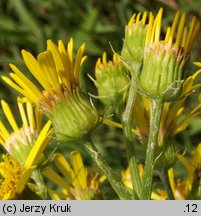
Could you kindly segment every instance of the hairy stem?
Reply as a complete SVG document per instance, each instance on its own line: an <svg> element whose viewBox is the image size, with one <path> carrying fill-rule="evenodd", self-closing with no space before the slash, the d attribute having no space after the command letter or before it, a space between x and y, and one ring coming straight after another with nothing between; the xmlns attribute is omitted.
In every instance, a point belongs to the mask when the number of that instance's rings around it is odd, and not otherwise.
<svg viewBox="0 0 201 216"><path fill-rule="evenodd" d="M152 184L154 168L155 158L155 151L158 139L158 135L160 124L161 115L163 107L163 103L161 100L157 99L156 100L152 100L151 111L150 121L150 125L148 141L146 154L145 165L143 181L141 197L141 199L145 200L149 200L151 198Z"/></svg>
<svg viewBox="0 0 201 216"><path fill-rule="evenodd" d="M139 199L140 197L141 184L141 180L139 174L136 156L134 145L134 137L132 131L132 114L134 103L136 97L137 91L137 89L134 76L132 76L129 92L128 98L125 110L122 116L122 122L124 134L125 138L126 136L126 141L127 157L130 170L131 179L133 190L132 198L135 199Z"/></svg>
<svg viewBox="0 0 201 216"><path fill-rule="evenodd" d="M113 188L116 192L120 199L124 200L128 200L131 199L130 195L127 189L122 183L120 178L116 175L115 174L113 170L109 165L105 159L100 155L91 140L87 140L84 144L84 147L87 152L107 178Z"/></svg>

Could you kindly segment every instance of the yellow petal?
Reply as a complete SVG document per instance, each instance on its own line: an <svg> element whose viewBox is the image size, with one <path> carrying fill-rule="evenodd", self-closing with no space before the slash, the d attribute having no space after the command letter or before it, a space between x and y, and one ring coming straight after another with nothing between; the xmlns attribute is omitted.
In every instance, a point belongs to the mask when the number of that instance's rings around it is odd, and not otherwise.
<svg viewBox="0 0 201 216"><path fill-rule="evenodd" d="M1 100L1 104L5 115L14 131L18 131L19 129L14 118L9 106L8 105L4 100Z"/></svg>
<svg viewBox="0 0 201 216"><path fill-rule="evenodd" d="M34 82L32 82L18 69L15 65L11 64L8 65L11 67L11 68L23 83L26 83L26 87L27 85L31 90L32 91L33 91L36 96L40 98L42 96L40 91L39 91L37 86L32 83Z"/></svg>
<svg viewBox="0 0 201 216"><path fill-rule="evenodd" d="M57 153L57 154L54 155L54 161L56 165L61 172L66 178L69 182L72 182L74 180L75 176L75 175L69 164L62 154Z"/></svg>
<svg viewBox="0 0 201 216"><path fill-rule="evenodd" d="M180 46L181 39L183 34L184 27L186 18L186 14L184 13L183 13L181 18L180 21L178 30L177 35L176 42L175 42L178 47Z"/></svg>
<svg viewBox="0 0 201 216"><path fill-rule="evenodd" d="M63 178L57 174L54 170L49 167L46 167L42 172L44 176L46 176L49 180L62 187L62 188L66 188L67 186L67 184Z"/></svg>
<svg viewBox="0 0 201 216"><path fill-rule="evenodd" d="M34 101L32 102L37 103L37 97L36 97L31 98L33 97L29 94L30 93L25 90L21 88L12 81L8 77L2 76L2 79L9 85L20 93L28 98L30 99L28 100Z"/></svg>
<svg viewBox="0 0 201 216"><path fill-rule="evenodd" d="M68 49L68 54L71 64L72 66L73 64L73 58L74 58L73 54L74 46L74 42L72 38L70 38L68 45L67 51Z"/></svg>
<svg viewBox="0 0 201 216"><path fill-rule="evenodd" d="M65 69L65 74L63 76L67 78L69 82L69 83L74 84L75 84L75 79L74 77L72 64L69 56L66 50L62 40L59 40L59 50L61 55L62 61L64 65Z"/></svg>
<svg viewBox="0 0 201 216"><path fill-rule="evenodd" d="M34 76L44 89L49 89L48 85L46 83L47 79L46 76L44 76L43 72L41 70L39 65L37 61L32 55L32 54L24 50L22 50L22 55L24 59L24 61L27 67L32 74Z"/></svg>
<svg viewBox="0 0 201 216"><path fill-rule="evenodd" d="M25 82L17 75L13 73L10 73L11 78L24 90L25 93L26 92L26 94L24 93L24 95L30 99L30 100L37 101L41 99L43 97L41 93L39 94L37 94L33 88L32 90L32 87Z"/></svg>
<svg viewBox="0 0 201 216"><path fill-rule="evenodd" d="M188 160L182 155L181 154L177 154L177 157L183 164L187 169L189 172L192 170L192 166Z"/></svg>
<svg viewBox="0 0 201 216"><path fill-rule="evenodd" d="M23 125L24 127L28 127L28 123L26 114L22 103L19 102L19 97L18 100L18 105L21 117L22 121L23 121Z"/></svg>
<svg viewBox="0 0 201 216"><path fill-rule="evenodd" d="M9 133L2 122L1 120L0 122L0 131L2 132L1 135L4 140L5 140L11 135Z"/></svg>
<svg viewBox="0 0 201 216"><path fill-rule="evenodd" d="M135 20L136 14L134 13L130 19L127 25L129 27L133 24Z"/></svg>
<svg viewBox="0 0 201 216"><path fill-rule="evenodd" d="M38 55L38 60L41 70L44 74L47 80L48 91L52 92L52 88L55 87L60 86L59 80L58 77L57 71L53 57L52 53L48 49L48 51L42 53ZM59 94L61 94L60 91Z"/></svg>
<svg viewBox="0 0 201 216"><path fill-rule="evenodd" d="M39 132L41 130L42 126L42 114L36 106L35 111L35 116L36 128Z"/></svg>
<svg viewBox="0 0 201 216"><path fill-rule="evenodd" d="M75 79L78 83L79 79L79 77L80 67L83 55L85 48L85 44L82 44L82 45L79 49L77 53L75 64L74 72L75 78Z"/></svg>
<svg viewBox="0 0 201 216"><path fill-rule="evenodd" d="M52 122L48 121L43 128L38 137L35 144L34 145L29 155L25 164L25 168L28 168L36 164L40 158L45 148L48 143L50 134L48 133L49 131L50 125L51 127L51 123Z"/></svg>
<svg viewBox="0 0 201 216"><path fill-rule="evenodd" d="M175 183L174 176L174 172L172 168L171 167L168 171L168 176L171 188L173 192L174 195L175 193Z"/></svg>
<svg viewBox="0 0 201 216"><path fill-rule="evenodd" d="M84 167L82 159L80 153L76 151L72 151L74 152L71 152L70 156L73 168L75 175L75 179L74 183L78 183L80 184L76 186L80 186L82 188L86 188L87 186L87 171Z"/></svg>
<svg viewBox="0 0 201 216"><path fill-rule="evenodd" d="M27 114L28 118L30 127L33 129L35 129L35 121L33 112L33 108L31 104L32 103L28 103L26 104Z"/></svg>
<svg viewBox="0 0 201 216"><path fill-rule="evenodd" d="M194 62L194 66L195 65L199 67L201 67L201 62Z"/></svg>
<svg viewBox="0 0 201 216"><path fill-rule="evenodd" d="M28 168L30 169L25 169L25 170L20 178L20 179L17 186L16 191L17 194L21 194L25 187L30 176L32 172L36 167L34 166L30 167Z"/></svg>
<svg viewBox="0 0 201 216"><path fill-rule="evenodd" d="M65 67L62 61L62 59L59 51L57 46L50 40L48 40L47 43L47 48L50 52L51 51L54 61L57 73L57 77L58 75L61 79L63 75L64 77L65 75Z"/></svg>

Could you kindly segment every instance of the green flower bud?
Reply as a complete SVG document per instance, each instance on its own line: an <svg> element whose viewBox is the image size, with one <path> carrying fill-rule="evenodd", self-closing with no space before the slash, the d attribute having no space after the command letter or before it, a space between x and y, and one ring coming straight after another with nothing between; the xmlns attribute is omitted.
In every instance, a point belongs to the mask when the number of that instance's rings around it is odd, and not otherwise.
<svg viewBox="0 0 201 216"><path fill-rule="evenodd" d="M113 54L113 61L107 61L106 57L106 53L103 53L102 63L100 57L98 60L96 64L95 74L96 80L93 80L97 88L98 92L98 97L103 104L107 106L113 106L115 107L123 103L123 100L125 96L127 88L128 88L129 84L129 80L128 73L117 54Z"/></svg>
<svg viewBox="0 0 201 216"><path fill-rule="evenodd" d="M75 90L70 93L71 92L66 92L66 94L64 98L60 100L58 100L56 104L55 103L51 112L46 113L48 117L51 121L58 139L59 140L67 142L73 141L77 141L83 138L88 135L91 130L96 127L99 122L99 117L98 113L96 109L82 94L78 88L75 89Z"/></svg>
<svg viewBox="0 0 201 216"><path fill-rule="evenodd" d="M178 55L173 51L174 47L167 47L164 43L160 43L155 46L151 46L146 49L145 53L144 64L140 76L140 83L145 92L152 98L157 98L161 97L165 99L169 99L175 96L180 92L182 84L183 78L182 74L183 68L186 58L180 52Z"/></svg>
<svg viewBox="0 0 201 216"><path fill-rule="evenodd" d="M146 22L147 16L147 12L145 12L142 17L142 19L140 19L141 14L140 13L136 15L136 14L133 15L125 28L125 37L123 47L121 53L121 55L123 58L130 66L135 68L139 63L143 63L142 62L144 51L145 41L146 37L147 25L145 24ZM153 15L151 13L150 15L150 19L153 19Z"/></svg>
<svg viewBox="0 0 201 216"><path fill-rule="evenodd" d="M175 43L173 40L175 33L176 28L179 18L179 11L176 15L172 27L169 27L167 31L166 36L164 40L160 40L160 36L162 15L162 9L160 9L158 14L156 18L149 23L147 31L146 39L146 43L144 53L144 61L142 70L139 77L140 86L144 94L153 99L159 98L165 101L170 100L176 97L180 94L183 80L183 68L186 61L189 55L190 49L198 32L200 24L196 20L194 17L192 21L189 32L187 31L187 27L184 27L186 14L183 14L179 22Z"/></svg>

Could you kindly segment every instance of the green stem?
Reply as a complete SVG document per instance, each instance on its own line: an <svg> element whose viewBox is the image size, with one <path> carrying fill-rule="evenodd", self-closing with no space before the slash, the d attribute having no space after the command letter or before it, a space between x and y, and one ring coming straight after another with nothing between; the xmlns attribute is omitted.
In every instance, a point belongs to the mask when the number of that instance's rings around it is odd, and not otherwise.
<svg viewBox="0 0 201 216"><path fill-rule="evenodd" d="M46 199L48 198L47 189L42 176L40 170L36 170L32 172L32 179L34 180L38 187L39 195L40 195L42 199Z"/></svg>
<svg viewBox="0 0 201 216"><path fill-rule="evenodd" d="M167 169L163 169L161 174L160 176L165 189L168 195L168 199L170 200L174 200L175 199L174 196L169 180L168 174L168 170Z"/></svg>
<svg viewBox="0 0 201 216"><path fill-rule="evenodd" d="M124 185L122 183L120 179L117 175L115 175L112 169L105 160L98 152L92 141L88 140L86 141L85 142L84 147L85 149L93 160L94 160L97 165L102 171L107 178L111 185L118 195L120 199L124 200L128 200L131 199L130 195L128 191Z"/></svg>
<svg viewBox="0 0 201 216"><path fill-rule="evenodd" d="M146 155L145 165L144 174L142 191L141 195L141 199L146 200L150 199L151 198L152 186L152 182L154 169L155 157L155 151L158 139L158 135L160 124L160 120L163 107L163 103L161 100L157 99L156 100L152 100L151 112L150 119L150 125L148 141Z"/></svg>
<svg viewBox="0 0 201 216"><path fill-rule="evenodd" d="M136 84L134 76L132 76L131 81L128 98L125 110L122 116L122 122L124 134L125 138L126 136L126 141L127 157L130 171L131 179L133 190L132 198L135 199L141 198L140 197L141 184L141 180L139 174L139 173L136 156L134 145L134 137L132 131L132 114L135 98L136 98L137 90ZM136 195L137 193L137 197Z"/></svg>

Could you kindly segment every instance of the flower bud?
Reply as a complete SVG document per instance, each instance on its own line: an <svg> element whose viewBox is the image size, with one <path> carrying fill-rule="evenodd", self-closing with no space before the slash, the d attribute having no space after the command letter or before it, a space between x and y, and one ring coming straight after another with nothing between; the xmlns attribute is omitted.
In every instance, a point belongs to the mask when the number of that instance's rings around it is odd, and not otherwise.
<svg viewBox="0 0 201 216"><path fill-rule="evenodd" d="M165 39L163 40L160 39L161 24L162 18L162 9L160 9L156 19L151 21L148 26L146 37L143 68L139 77L140 82L140 86L144 94L153 99L160 98L165 101L170 100L178 96L181 91L182 84L183 80L183 68L186 61L189 55L190 50L200 27L200 23L194 17L191 23L189 33L186 26L184 26L186 17L185 13L182 15L179 23L175 41L174 40L175 33L177 24L179 19L179 12L177 13L173 22L172 27L168 28Z"/></svg>
<svg viewBox="0 0 201 216"><path fill-rule="evenodd" d="M144 50L146 35L147 27L146 22L147 16L147 12L145 12L141 19L141 14L134 14L129 21L125 28L125 37L123 47L121 53L121 55L124 61L130 65L130 66L135 68L137 65L142 63L143 56L144 54ZM150 14L150 21L153 17L152 13Z"/></svg>
<svg viewBox="0 0 201 216"><path fill-rule="evenodd" d="M106 53L103 53L102 61L102 63L100 57L98 60L96 64L95 74L96 80L93 80L97 88L98 92L98 97L103 104L107 106L112 106L116 107L123 103L123 100L125 96L126 91L129 85L129 79L127 71L120 59L115 53L113 56L113 61L108 61L107 63Z"/></svg>

